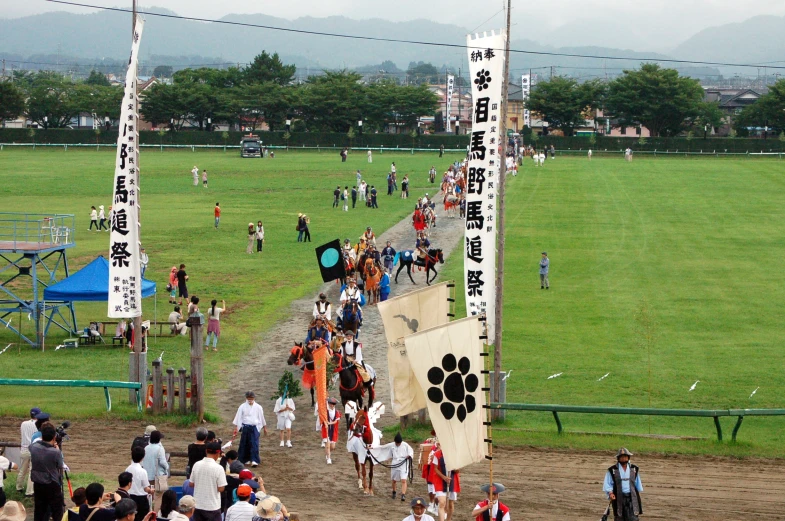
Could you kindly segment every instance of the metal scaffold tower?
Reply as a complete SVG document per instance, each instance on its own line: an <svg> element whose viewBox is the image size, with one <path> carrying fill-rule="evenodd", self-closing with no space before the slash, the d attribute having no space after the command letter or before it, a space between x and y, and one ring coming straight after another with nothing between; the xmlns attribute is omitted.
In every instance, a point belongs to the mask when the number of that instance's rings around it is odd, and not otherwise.
<svg viewBox="0 0 785 521"><path fill-rule="evenodd" d="M12 331L20 340L34 347L43 347L43 340L52 324L73 335L77 328L73 303L69 301L47 301L43 299L44 289L70 275L66 251L75 246L74 233L75 219L73 214L46 214L0 213L0 302L0 326ZM36 337L30 338L22 334L22 320L34 321ZM18 322L14 323L14 317L18 315Z"/></svg>

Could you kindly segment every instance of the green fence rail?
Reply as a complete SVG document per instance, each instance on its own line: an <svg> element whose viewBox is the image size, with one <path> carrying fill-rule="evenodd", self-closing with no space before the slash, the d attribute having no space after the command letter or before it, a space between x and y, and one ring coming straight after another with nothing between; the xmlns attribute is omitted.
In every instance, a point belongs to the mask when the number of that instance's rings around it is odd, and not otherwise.
<svg viewBox="0 0 785 521"><path fill-rule="evenodd" d="M135 382L109 381L71 380L46 380L24 379L12 379L0 378L0 385L34 386L59 387L103 387L104 389L107 411L111 411L111 397L109 392L109 388L115 388L134 389L136 392L137 410L142 413L141 383Z"/></svg>
<svg viewBox="0 0 785 521"><path fill-rule="evenodd" d="M732 432L732 441L736 441L737 435L745 416L785 416L785 409L677 409L641 408L610 407L545 404L494 403L489 404L492 409L522 411L551 412L556 423L559 435L563 433L563 427L558 413L618 414L627 415L688 417L712 417L717 433L718 441L723 441L723 435L719 417L736 417L737 421Z"/></svg>

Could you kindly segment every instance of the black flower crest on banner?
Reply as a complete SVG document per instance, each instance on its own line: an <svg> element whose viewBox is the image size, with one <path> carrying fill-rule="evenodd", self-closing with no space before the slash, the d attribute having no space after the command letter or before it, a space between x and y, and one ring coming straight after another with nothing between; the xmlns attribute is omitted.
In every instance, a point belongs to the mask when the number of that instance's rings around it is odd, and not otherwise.
<svg viewBox="0 0 785 521"><path fill-rule="evenodd" d="M466 356L457 361L453 354L446 354L441 361L441 367L435 366L430 369L427 374L428 380L433 386L428 389L427 394L429 400L436 404L440 404L440 411L446 420L450 420L455 416L461 423L465 420L468 414L473 412L476 407L476 400L471 394L479 387L479 380L477 375L471 372L471 362Z"/></svg>
<svg viewBox="0 0 785 521"><path fill-rule="evenodd" d="M477 78L473 81L478 87L478 92L489 88L489 84L492 80L491 75L490 77L490 72L485 70L486 69L482 69L476 74Z"/></svg>

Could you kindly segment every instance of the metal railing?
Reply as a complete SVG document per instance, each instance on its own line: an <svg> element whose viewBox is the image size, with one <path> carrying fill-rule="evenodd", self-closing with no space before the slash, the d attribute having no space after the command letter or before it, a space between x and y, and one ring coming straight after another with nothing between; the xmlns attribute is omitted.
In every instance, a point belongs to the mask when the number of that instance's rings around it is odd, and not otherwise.
<svg viewBox="0 0 785 521"><path fill-rule="evenodd" d="M16 249L18 243L31 243L55 246L73 245L75 241L74 233L75 229L75 218L73 214L40 214L0 212L0 242L11 242Z"/></svg>
<svg viewBox="0 0 785 521"><path fill-rule="evenodd" d="M686 417L709 417L713 418L719 442L723 440L723 435L719 417L736 417L737 421L732 432L732 440L735 442L739 430L745 416L785 416L785 409L672 409L580 406L545 404L495 403L490 403L490 409L505 410L551 412L556 423L559 435L563 433L563 427L558 413L620 414L626 415L661 416Z"/></svg>

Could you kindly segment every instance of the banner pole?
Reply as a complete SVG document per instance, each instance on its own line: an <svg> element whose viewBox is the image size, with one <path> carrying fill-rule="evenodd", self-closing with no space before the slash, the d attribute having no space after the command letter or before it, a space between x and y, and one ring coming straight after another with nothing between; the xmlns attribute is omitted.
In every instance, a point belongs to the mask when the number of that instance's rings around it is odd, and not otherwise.
<svg viewBox="0 0 785 521"><path fill-rule="evenodd" d="M488 342L488 329L487 318L484 314L479 318L483 323L483 334L481 338L483 341L483 350L481 354L485 359L484 368L484 372L486 376L485 383L483 390L486 396L486 416L484 424L487 429L487 437L486 442L488 446L488 454L486 457L489 461L489 486L493 487L493 452L492 429L492 417L493 411L491 408L491 371L493 368L493 363L490 359L490 346Z"/></svg>

